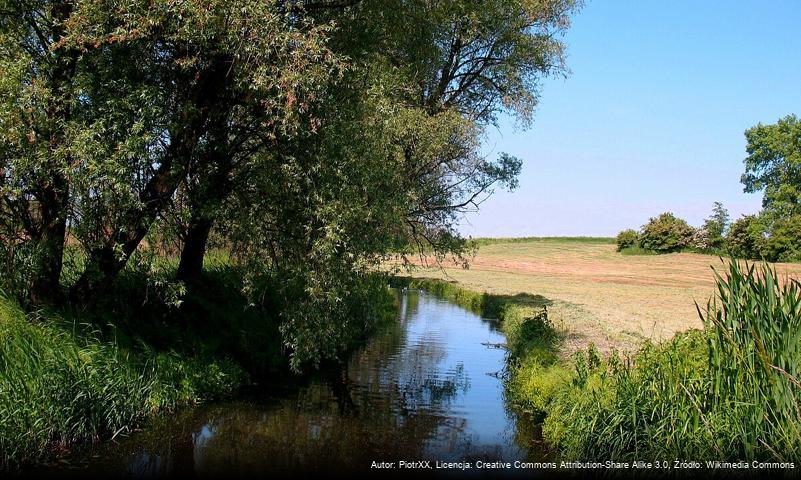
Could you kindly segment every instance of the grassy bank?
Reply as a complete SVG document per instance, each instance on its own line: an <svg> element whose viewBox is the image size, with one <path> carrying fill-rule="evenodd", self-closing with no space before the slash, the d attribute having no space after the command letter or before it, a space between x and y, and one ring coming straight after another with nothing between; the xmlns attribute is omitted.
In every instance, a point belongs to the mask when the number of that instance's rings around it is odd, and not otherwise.
<svg viewBox="0 0 801 480"><path fill-rule="evenodd" d="M136 351L120 348L115 342L103 339L91 326L71 323L54 313L25 314L14 302L0 297L0 468L8 468L53 457L78 443L109 437L128 431L151 415L207 399L229 394L247 379L246 373L236 363L223 359L212 359L146 349Z"/></svg>
<svg viewBox="0 0 801 480"><path fill-rule="evenodd" d="M487 315L496 312L503 321L511 353L507 389L510 399L520 408L532 413L535 420L542 421L545 440L571 458L706 458L724 460L798 461L801 456L801 388L799 381L801 351L797 337L801 331L801 287L797 282L784 280L769 267L743 269L732 262L724 276L717 278L717 298L700 310L705 328L677 334L671 340L655 343L647 342L634 353L601 355L591 346L576 353L570 361L558 360L559 336L545 316L511 296L480 294L451 283L434 280L410 282Z"/></svg>
<svg viewBox="0 0 801 480"><path fill-rule="evenodd" d="M272 375L290 375L288 349L283 345L279 322L284 300L271 296L275 279L261 278L259 302L255 303L242 293L243 277L238 270L225 262L208 265L201 282L176 297L167 282L175 273L168 268L154 278L132 269L124 273L106 298L99 298L89 309L65 307L58 311L24 312L16 302L0 295L0 471L57 458L76 446L130 432L149 417L189 405L234 394L242 385ZM357 347L381 321L395 317L395 301L382 277L364 278L364 288L353 302L342 302L343 313L356 315L352 330L342 336L342 351Z"/></svg>
<svg viewBox="0 0 801 480"><path fill-rule="evenodd" d="M547 413L543 429L546 439L572 455L629 458L640 456L737 460L799 461L801 454L801 386L799 379L801 359L801 287L797 282L781 278L768 266L742 268L732 261L723 277L717 276L717 297L699 311L704 320L704 329L680 334L669 341L654 345L648 343L633 355L614 355L604 360L580 354L571 374L564 379L546 407Z"/></svg>

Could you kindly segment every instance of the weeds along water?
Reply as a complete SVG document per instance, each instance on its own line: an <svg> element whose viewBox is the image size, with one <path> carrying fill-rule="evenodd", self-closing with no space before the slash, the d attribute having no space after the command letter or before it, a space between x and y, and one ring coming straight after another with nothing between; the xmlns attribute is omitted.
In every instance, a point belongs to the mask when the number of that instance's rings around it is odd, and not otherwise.
<svg viewBox="0 0 801 480"><path fill-rule="evenodd" d="M0 294L0 472L53 459L84 443L106 440L140 426L148 417L173 411L183 406L230 396L241 386L277 374L288 374L289 362L279 329L281 305L267 296L278 279L265 277L260 288L267 292L258 305L251 303L242 292L243 275L226 263L214 263L205 270L203 282L181 297L180 307L163 300L139 272L128 270L114 285L113 294L86 309L70 308L25 312L16 301ZM356 348L374 329L395 316L395 301L382 276L366 277L361 295L342 307L358 319L342 349ZM165 269L165 278L172 272Z"/></svg>
<svg viewBox="0 0 801 480"><path fill-rule="evenodd" d="M33 316L27 315L13 302L0 297L0 470L46 459L81 442L110 437L128 430L152 414L228 393L244 381L245 373L231 361L194 358L173 353L133 352L120 349L115 343L103 340L87 326L74 324L69 329L62 319L43 313Z"/></svg>

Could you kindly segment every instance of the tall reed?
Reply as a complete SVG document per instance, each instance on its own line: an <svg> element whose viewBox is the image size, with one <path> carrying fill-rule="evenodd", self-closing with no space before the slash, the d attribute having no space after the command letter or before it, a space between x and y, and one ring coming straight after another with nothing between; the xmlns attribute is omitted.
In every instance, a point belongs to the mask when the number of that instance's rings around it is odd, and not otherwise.
<svg viewBox="0 0 801 480"><path fill-rule="evenodd" d="M592 362L578 358L574 373L553 389L551 401L542 407L547 415L542 429L547 440L562 447L567 454L585 458L687 458L725 460L760 460L801 461L801 384L798 379L801 368L801 286L797 280L781 277L771 265L740 263L731 259L722 273L715 272L717 292L704 308L697 307L705 326L704 330L687 332L659 345L646 344L635 354ZM542 396L535 388L521 394L535 399Z"/></svg>
<svg viewBox="0 0 801 480"><path fill-rule="evenodd" d="M749 457L759 450L772 449L797 457L801 451L801 410L798 405L801 398L801 341L801 284L795 279L781 278L774 267L767 264L750 264L731 261L724 277L715 271L717 283L717 296L708 303L705 311L699 310L709 332L709 358L711 397L715 403L714 408L733 412L742 423L739 435Z"/></svg>

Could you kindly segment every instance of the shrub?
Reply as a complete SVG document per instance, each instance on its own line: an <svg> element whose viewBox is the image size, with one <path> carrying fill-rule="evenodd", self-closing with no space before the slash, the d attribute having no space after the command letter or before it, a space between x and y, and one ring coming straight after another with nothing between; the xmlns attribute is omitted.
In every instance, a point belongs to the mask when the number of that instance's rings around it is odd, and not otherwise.
<svg viewBox="0 0 801 480"><path fill-rule="evenodd" d="M660 253L668 253L682 250L690 245L695 229L688 225L685 220L675 217L672 213L667 212L650 219L649 223L643 226L642 233L640 237L640 246L645 249L654 251Z"/></svg>
<svg viewBox="0 0 801 480"><path fill-rule="evenodd" d="M731 224L726 239L725 245L730 254L738 258L744 258L753 259L761 257L760 252L764 242L764 233L765 229L762 223L756 215L746 215Z"/></svg>
<svg viewBox="0 0 801 480"><path fill-rule="evenodd" d="M616 237L617 249L618 252L626 248L632 247L638 244L639 240L639 233L632 229L628 229L620 232Z"/></svg>
<svg viewBox="0 0 801 480"><path fill-rule="evenodd" d="M691 239L690 240L690 247L695 250L704 251L715 249L715 242L710 232L707 228L703 227L695 230Z"/></svg>
<svg viewBox="0 0 801 480"><path fill-rule="evenodd" d="M724 245L725 240L724 235L729 223L729 213L720 202L714 202L712 215L706 219L701 230L704 232L704 249L713 250L720 250Z"/></svg>
<svg viewBox="0 0 801 480"><path fill-rule="evenodd" d="M762 245L760 252L767 259L771 261L783 261L788 262L801 260L801 215L795 215L778 221L773 224L769 235L761 241Z"/></svg>

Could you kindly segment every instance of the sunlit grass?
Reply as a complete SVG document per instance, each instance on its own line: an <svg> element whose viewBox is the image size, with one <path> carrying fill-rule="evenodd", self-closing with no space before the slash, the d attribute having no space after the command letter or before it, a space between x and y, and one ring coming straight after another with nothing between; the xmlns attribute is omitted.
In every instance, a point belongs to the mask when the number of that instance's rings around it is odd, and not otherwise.
<svg viewBox="0 0 801 480"><path fill-rule="evenodd" d="M589 362L586 355L580 355L569 378L543 408L547 414L543 431L547 440L563 448L569 455L619 458L664 457L797 461L801 456L801 383L797 382L801 359L801 287L796 280L782 280L773 268L764 264L742 266L730 261L724 275L717 275L717 296L700 312L705 324L705 329L677 335L673 340L655 345L648 343L634 354L621 357L614 355L605 361Z"/></svg>
<svg viewBox="0 0 801 480"><path fill-rule="evenodd" d="M130 352L119 348L113 341L103 340L85 325L69 324L52 313L26 314L13 302L0 297L0 469L43 459L77 442L110 437L129 430L152 414L227 393L242 383L244 374L236 365L225 361L210 361L168 353L146 352Z"/></svg>

